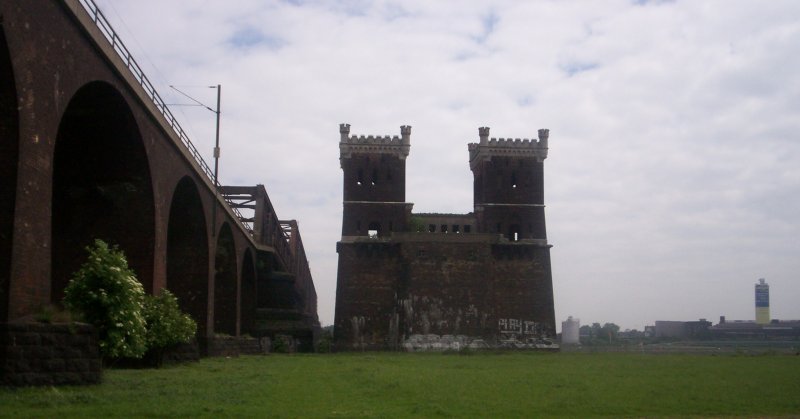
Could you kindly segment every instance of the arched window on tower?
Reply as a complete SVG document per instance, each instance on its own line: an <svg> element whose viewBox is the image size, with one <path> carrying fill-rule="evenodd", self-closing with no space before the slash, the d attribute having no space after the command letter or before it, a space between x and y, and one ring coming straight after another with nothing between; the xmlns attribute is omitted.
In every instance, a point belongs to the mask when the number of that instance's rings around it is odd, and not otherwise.
<svg viewBox="0 0 800 419"><path fill-rule="evenodd" d="M361 185L362 185L364 181L363 177L363 169L361 169L359 168L357 172L357 179L356 184L360 186Z"/></svg>
<svg viewBox="0 0 800 419"><path fill-rule="evenodd" d="M368 234L369 238L377 238L382 236L381 227L380 223L376 222L373 222L369 224L368 229Z"/></svg>
<svg viewBox="0 0 800 419"><path fill-rule="evenodd" d="M520 226L517 224L513 224L509 227L509 231L508 238L511 241L518 241L522 238Z"/></svg>

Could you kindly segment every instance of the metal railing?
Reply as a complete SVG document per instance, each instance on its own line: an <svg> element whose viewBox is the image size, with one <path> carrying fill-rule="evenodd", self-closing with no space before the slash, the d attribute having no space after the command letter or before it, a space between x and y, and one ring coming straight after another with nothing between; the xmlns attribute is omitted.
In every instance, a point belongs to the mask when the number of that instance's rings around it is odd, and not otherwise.
<svg viewBox="0 0 800 419"><path fill-rule="evenodd" d="M125 45L95 2L91 0L79 0L79 2L90 16L95 24L101 31L113 49L124 62L131 73L176 134L198 164L208 179L214 186L217 192L220 188L220 184L214 180L213 171L204 160L166 104ZM228 206L238 218L239 224L252 236L252 228L241 221L244 217L239 210L232 206L230 201L226 200Z"/></svg>

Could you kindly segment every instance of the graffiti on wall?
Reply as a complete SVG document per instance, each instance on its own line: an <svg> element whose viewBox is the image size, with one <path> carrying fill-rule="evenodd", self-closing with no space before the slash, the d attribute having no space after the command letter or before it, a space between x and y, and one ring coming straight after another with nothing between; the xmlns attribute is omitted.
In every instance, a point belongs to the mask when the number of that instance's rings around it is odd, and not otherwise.
<svg viewBox="0 0 800 419"><path fill-rule="evenodd" d="M498 320L498 334L496 339L489 340L479 337L460 335L413 334L403 340L402 347L407 351L457 351L467 349L473 350L488 349L557 349L558 345L548 339L541 324L528 320L504 318Z"/></svg>
<svg viewBox="0 0 800 419"><path fill-rule="evenodd" d="M458 351L466 349L486 349L491 347L485 343L483 339L462 335L447 335L425 334L415 334L408 337L403 343L403 349L410 352L423 351Z"/></svg>
<svg viewBox="0 0 800 419"><path fill-rule="evenodd" d="M508 318L502 318L498 320L499 342L498 346L503 348L522 349L540 349L557 347L547 337L541 324L536 322L522 319Z"/></svg>

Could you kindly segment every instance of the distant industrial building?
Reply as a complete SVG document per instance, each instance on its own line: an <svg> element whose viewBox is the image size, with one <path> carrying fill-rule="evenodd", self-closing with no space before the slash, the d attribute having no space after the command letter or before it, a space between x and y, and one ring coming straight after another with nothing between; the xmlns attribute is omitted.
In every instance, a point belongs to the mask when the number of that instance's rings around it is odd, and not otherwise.
<svg viewBox="0 0 800 419"><path fill-rule="evenodd" d="M756 321L732 320L726 320L725 316L721 316L718 324L711 327L709 330L711 337L715 339L750 339L757 340L766 339L770 340L775 339L800 339L800 320L784 320L773 319L767 324L761 324Z"/></svg>
<svg viewBox="0 0 800 419"><path fill-rule="evenodd" d="M764 278L760 278L759 283L755 284L755 313L756 323L763 325L770 324L769 292L769 285L766 283Z"/></svg>
<svg viewBox="0 0 800 419"><path fill-rule="evenodd" d="M708 337L708 331L712 323L703 318L696 321L655 321L655 338L704 339Z"/></svg>
<svg viewBox="0 0 800 419"><path fill-rule="evenodd" d="M655 338L694 339L717 339L724 340L735 339L758 340L773 340L800 339L800 320L784 320L770 319L769 287L764 278L760 278L755 285L755 320L726 320L725 316L721 316L718 324L713 326L704 319L690 322L676 321L655 321Z"/></svg>
<svg viewBox="0 0 800 419"><path fill-rule="evenodd" d="M726 320L725 316L720 316L719 324L714 325L705 319L697 321L656 321L652 337L659 338L693 340L711 339L716 340L729 340L733 339L748 340L773 340L800 339L800 320L784 320L773 319L767 324L762 324L752 320ZM647 325L645 332L652 327Z"/></svg>
<svg viewBox="0 0 800 419"><path fill-rule="evenodd" d="M561 344L580 344L580 320L569 316L567 320L562 322L562 333Z"/></svg>

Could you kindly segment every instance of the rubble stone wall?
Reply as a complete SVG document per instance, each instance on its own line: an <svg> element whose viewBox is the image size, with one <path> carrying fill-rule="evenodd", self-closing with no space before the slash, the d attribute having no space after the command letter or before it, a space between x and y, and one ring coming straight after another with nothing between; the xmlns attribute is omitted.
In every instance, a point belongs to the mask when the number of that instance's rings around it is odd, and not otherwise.
<svg viewBox="0 0 800 419"><path fill-rule="evenodd" d="M101 382L102 364L96 331L92 326L85 324L3 323L0 328L0 385L20 386L82 384L94 384Z"/></svg>

